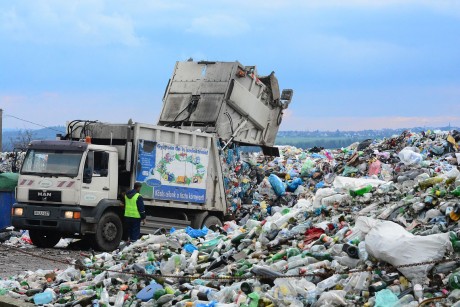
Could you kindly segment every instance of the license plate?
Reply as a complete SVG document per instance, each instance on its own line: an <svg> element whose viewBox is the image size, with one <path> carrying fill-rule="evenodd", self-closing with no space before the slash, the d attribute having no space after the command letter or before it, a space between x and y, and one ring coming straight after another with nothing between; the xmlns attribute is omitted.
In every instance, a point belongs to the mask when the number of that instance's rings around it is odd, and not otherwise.
<svg viewBox="0 0 460 307"><path fill-rule="evenodd" d="M50 211L34 211L34 215L37 216L50 216Z"/></svg>

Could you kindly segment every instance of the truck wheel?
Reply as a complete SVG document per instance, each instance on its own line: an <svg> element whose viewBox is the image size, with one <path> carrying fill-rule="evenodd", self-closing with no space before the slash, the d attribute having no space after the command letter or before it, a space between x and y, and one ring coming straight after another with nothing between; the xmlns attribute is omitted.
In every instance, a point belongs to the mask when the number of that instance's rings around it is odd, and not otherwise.
<svg viewBox="0 0 460 307"><path fill-rule="evenodd" d="M97 225L96 233L94 237L94 249L101 251L112 251L116 249L119 245L121 240L123 229L121 220L119 216L115 213L110 211L103 214Z"/></svg>
<svg viewBox="0 0 460 307"><path fill-rule="evenodd" d="M221 221L218 217L211 215L207 217L206 217L204 221L203 222L202 227L205 226L208 228L210 228L212 226L218 225L220 227L222 226L222 222Z"/></svg>
<svg viewBox="0 0 460 307"><path fill-rule="evenodd" d="M62 236L58 233L54 233L50 231L36 230L29 230L29 236L33 244L38 247L45 248L51 248L55 246L60 240Z"/></svg>

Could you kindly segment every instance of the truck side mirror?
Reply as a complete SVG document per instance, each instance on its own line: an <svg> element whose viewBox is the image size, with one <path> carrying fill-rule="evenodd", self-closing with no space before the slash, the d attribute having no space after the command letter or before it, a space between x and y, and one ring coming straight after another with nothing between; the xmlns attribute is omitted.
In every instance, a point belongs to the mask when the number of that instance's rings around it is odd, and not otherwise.
<svg viewBox="0 0 460 307"><path fill-rule="evenodd" d="M85 170L84 168L83 177L83 183L87 183L88 184L92 182L92 170L88 168L86 168Z"/></svg>

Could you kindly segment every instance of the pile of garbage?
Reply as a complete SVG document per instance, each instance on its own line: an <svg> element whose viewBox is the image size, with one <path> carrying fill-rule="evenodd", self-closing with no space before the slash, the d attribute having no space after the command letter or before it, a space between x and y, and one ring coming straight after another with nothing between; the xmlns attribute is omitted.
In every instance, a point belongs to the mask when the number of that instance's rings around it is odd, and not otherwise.
<svg viewBox="0 0 460 307"><path fill-rule="evenodd" d="M196 306L204 307L259 306L413 306L435 302L439 306L460 306L460 173L459 132L428 131L420 134L405 132L400 136L380 141L368 140L337 150L312 149L304 150L288 146L281 147L281 157L272 158L240 151L237 147L226 149L222 156L226 176L225 189L233 220L225 222L223 226L199 229L159 230L129 245L123 244L112 253L92 254L77 260L65 270L43 270L28 272L0 281L0 294L39 304L52 304L56 306Z"/></svg>
<svg viewBox="0 0 460 307"><path fill-rule="evenodd" d="M25 156L25 152L0 152L0 173L14 172L18 171L21 167Z"/></svg>

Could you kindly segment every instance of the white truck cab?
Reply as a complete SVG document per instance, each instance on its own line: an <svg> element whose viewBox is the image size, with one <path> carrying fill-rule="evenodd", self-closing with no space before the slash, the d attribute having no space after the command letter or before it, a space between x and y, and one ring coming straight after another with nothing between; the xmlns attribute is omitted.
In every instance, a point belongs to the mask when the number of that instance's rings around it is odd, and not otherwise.
<svg viewBox="0 0 460 307"><path fill-rule="evenodd" d="M123 203L117 199L118 187L118 152L114 147L89 144L79 141L60 141L34 141L30 144L21 170L16 193L17 203L13 210L13 222L16 228L27 229L34 244L44 247L53 247L61 237L79 234L96 235L97 231L96 223L87 223L95 220L93 216L84 217L86 212L92 212L101 203L107 202L111 203L115 213L119 213ZM112 225L106 226L103 233L99 233L99 239L95 247L103 250L113 248L106 243L112 238L117 245L121 236L121 231L114 228L121 227L121 220Z"/></svg>

